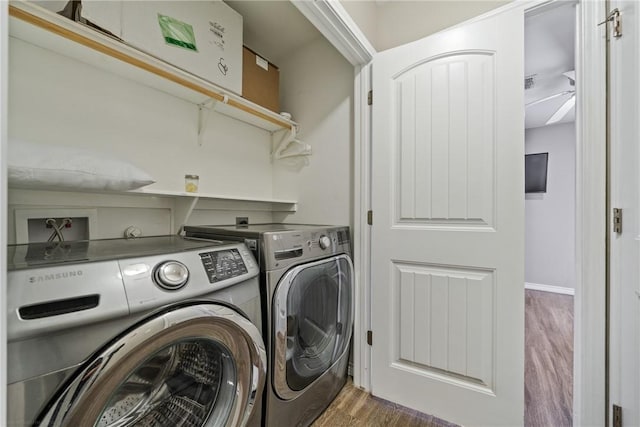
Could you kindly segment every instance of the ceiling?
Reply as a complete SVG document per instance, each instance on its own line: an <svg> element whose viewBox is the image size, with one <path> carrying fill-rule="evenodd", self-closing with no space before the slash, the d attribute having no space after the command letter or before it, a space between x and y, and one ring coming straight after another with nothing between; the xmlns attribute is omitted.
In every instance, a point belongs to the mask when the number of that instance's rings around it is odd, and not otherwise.
<svg viewBox="0 0 640 427"><path fill-rule="evenodd" d="M534 87L525 91L525 104L562 92L575 89L562 73L575 69L574 60L575 44L575 1L562 1L554 2L555 7L527 14L525 21L525 76L534 75ZM289 54L316 40L321 34L298 10L290 1L274 0L225 0L227 4L243 16L244 24L244 43L249 47L276 65L283 62ZM554 113L571 95L567 94L526 108L525 127L530 128L545 126L547 121ZM560 123L575 121L575 107L560 122Z"/></svg>
<svg viewBox="0 0 640 427"><path fill-rule="evenodd" d="M272 63L277 65L289 54L312 42L321 36L320 32L306 19L290 1L274 0L228 0L224 2L243 16L243 43Z"/></svg>
<svg viewBox="0 0 640 427"><path fill-rule="evenodd" d="M525 90L525 104L565 91L574 90L576 86L571 86L568 78L563 75L564 72L575 70L575 2L561 1L557 7L536 13L528 14L525 19L525 76L534 75L534 85L531 89ZM525 108L525 128L531 128L545 126L547 121L572 95L566 94ZM571 110L559 123L575 121L575 107Z"/></svg>

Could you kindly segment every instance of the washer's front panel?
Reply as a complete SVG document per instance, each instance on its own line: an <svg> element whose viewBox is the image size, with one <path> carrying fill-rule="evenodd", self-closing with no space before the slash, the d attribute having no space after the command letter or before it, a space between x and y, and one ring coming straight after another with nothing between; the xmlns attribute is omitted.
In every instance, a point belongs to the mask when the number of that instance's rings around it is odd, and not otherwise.
<svg viewBox="0 0 640 427"><path fill-rule="evenodd" d="M149 316L108 344L83 363L56 394L36 422L51 426L93 426L150 425L160 427L188 426L227 427L242 425L254 416L254 409L261 399L266 373L266 355L259 331L246 319L228 307L212 303L186 302Z"/></svg>
<svg viewBox="0 0 640 427"><path fill-rule="evenodd" d="M8 380L9 421L13 425L31 425L61 384L74 378L80 381L68 398L82 396L95 383L86 379L102 370L86 364L93 354L123 336L141 337L152 332L150 328L139 328L135 334L123 333L142 320L163 312L155 324L159 332L133 352L134 357L122 359L123 347L93 362L109 364L110 377L119 378L117 384L106 381L85 400L87 407L75 415L94 409L90 403L102 398L103 412L90 421L66 425L94 425L95 419L100 419L97 425L108 425L122 414L132 414L149 403L166 402L154 412L160 418L186 411L181 419L200 420L227 406L222 398L226 386L242 387L242 396L236 391L232 400L247 408L261 406L259 400L266 370L266 355L259 327L261 319L258 266L244 244L225 242L194 242L172 236L135 241L116 239L88 242L89 247L102 249L97 256L59 260L50 265L43 258L34 267L29 262L17 263L15 259L29 260L29 244L14 248L14 268L8 275L9 336L7 360L10 366ZM223 318L217 325L236 323L239 327L219 331L219 339L201 340L218 327L209 323L210 319L201 320L202 328L191 334L183 334L171 318L193 298L204 300L220 300L244 310L258 328L235 311L217 304L206 304L195 312L205 318L210 305L219 307L209 314ZM238 425L245 415L237 413L227 425ZM226 367L236 367L237 377L224 374ZM260 422L260 415L252 414L251 424ZM159 345L162 337L167 339L165 347L151 348ZM206 405L217 395L215 408ZM178 400L162 398L167 391ZM174 427L175 418L163 423ZM83 374L77 375L79 369L86 369ZM136 359L137 366L129 365Z"/></svg>

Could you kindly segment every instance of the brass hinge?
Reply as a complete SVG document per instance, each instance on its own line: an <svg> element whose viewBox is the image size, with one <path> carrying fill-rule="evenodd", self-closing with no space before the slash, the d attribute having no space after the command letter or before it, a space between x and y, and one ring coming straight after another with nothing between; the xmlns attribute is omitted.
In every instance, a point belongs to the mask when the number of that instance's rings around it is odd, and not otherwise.
<svg viewBox="0 0 640 427"><path fill-rule="evenodd" d="M368 105L372 105L373 99L373 95L372 90L369 90L368 93L367 97L367 101Z"/></svg>
<svg viewBox="0 0 640 427"><path fill-rule="evenodd" d="M614 233L618 233L618 234L622 232L622 209L618 208L614 208L613 211L613 229Z"/></svg>
<svg viewBox="0 0 640 427"><path fill-rule="evenodd" d="M373 214L372 210L369 210L367 213L367 221L368 225L372 225L373 221Z"/></svg>
<svg viewBox="0 0 640 427"><path fill-rule="evenodd" d="M373 331L369 330L367 332L367 344L371 346L372 346L372 332Z"/></svg>
<svg viewBox="0 0 640 427"><path fill-rule="evenodd" d="M612 427L622 427L622 408L619 406L614 404L613 407L613 423Z"/></svg>
<svg viewBox="0 0 640 427"><path fill-rule="evenodd" d="M615 38L619 38L622 36L621 21L621 15L619 9L615 8L608 15L605 21L599 23L598 26L611 22L613 23L613 35Z"/></svg>

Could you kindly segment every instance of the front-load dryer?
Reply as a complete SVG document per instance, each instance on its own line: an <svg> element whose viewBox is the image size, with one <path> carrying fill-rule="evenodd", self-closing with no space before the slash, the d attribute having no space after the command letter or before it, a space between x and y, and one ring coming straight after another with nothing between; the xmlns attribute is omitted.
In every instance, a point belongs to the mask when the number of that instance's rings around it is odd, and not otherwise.
<svg viewBox="0 0 640 427"><path fill-rule="evenodd" d="M266 373L266 355L260 329L260 302L257 263L244 244L234 243L196 242L173 235L126 240L122 239L18 245L8 247L8 425L87 426L259 426L261 422L261 402Z"/></svg>
<svg viewBox="0 0 640 427"><path fill-rule="evenodd" d="M227 239L245 242L254 252L260 264L263 301L265 340L268 346L269 361L268 384L266 388L265 420L268 427L294 426L306 426L312 423L331 403L346 381L353 322L354 276L351 258L349 229L345 227L289 224L259 224L246 226L185 226L186 235L196 238Z"/></svg>

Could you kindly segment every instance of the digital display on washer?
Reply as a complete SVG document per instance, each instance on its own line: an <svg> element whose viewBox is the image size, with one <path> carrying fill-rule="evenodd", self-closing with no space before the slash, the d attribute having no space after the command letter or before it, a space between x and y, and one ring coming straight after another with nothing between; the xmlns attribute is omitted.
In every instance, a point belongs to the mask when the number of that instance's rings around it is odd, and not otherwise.
<svg viewBox="0 0 640 427"><path fill-rule="evenodd" d="M213 251L199 254L206 272L208 276L210 283L214 283L248 273L248 271L240 254L237 249L231 249L229 250Z"/></svg>

